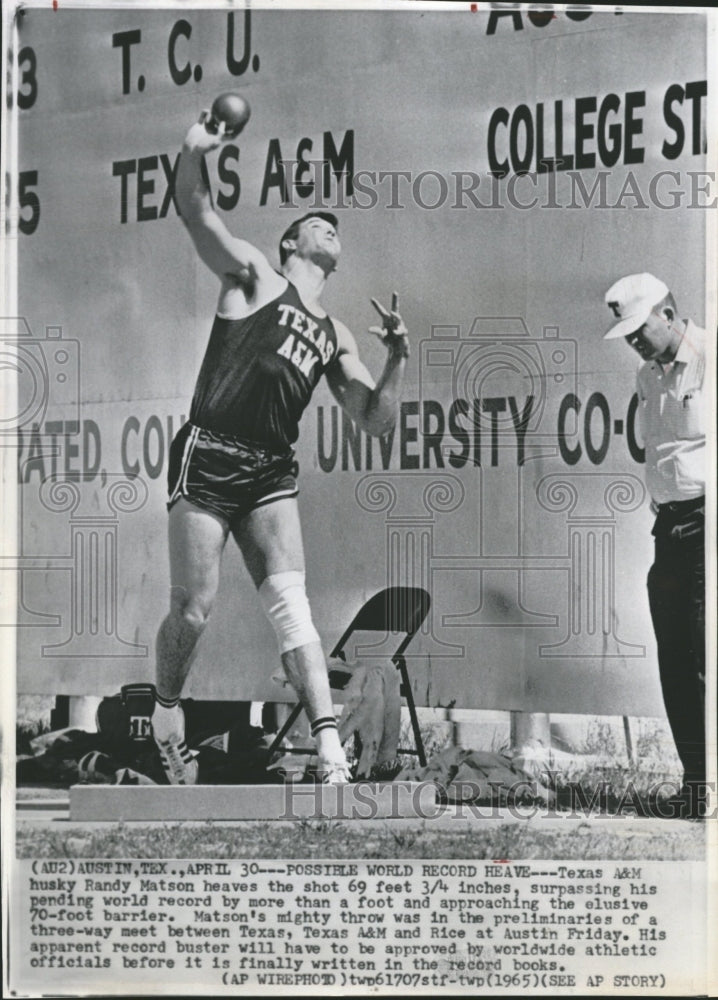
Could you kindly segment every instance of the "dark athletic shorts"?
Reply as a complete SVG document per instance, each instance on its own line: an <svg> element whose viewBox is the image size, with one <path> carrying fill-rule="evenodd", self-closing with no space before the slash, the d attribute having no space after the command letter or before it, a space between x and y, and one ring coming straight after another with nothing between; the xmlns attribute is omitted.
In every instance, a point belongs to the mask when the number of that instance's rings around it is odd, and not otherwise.
<svg viewBox="0 0 718 1000"><path fill-rule="evenodd" d="M169 498L168 511L180 497L184 497L195 505L217 514L229 522L242 518L257 507L298 494L297 480L298 466L291 450L278 455L265 448L225 435L199 428L187 422L178 432L171 445L169 456L168 485Z"/></svg>

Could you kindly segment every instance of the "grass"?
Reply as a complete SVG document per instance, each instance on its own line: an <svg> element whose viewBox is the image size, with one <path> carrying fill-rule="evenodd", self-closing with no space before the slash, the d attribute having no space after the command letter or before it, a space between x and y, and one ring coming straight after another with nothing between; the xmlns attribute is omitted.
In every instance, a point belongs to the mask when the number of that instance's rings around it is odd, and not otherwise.
<svg viewBox="0 0 718 1000"><path fill-rule="evenodd" d="M668 727L657 724L655 720L638 720L638 733L635 743L635 756L638 763L629 764L623 738L618 739L616 727L601 719L594 719L589 727L584 745L571 763L560 771L556 779L557 806L568 808L578 788L585 801L599 795L604 813L614 814L627 804L633 804L639 809L650 808L653 802L668 798L681 784L681 766Z"/></svg>
<svg viewBox="0 0 718 1000"><path fill-rule="evenodd" d="M312 820L283 825L272 823L217 824L211 822L189 825L181 823L154 825L118 823L106 830L72 826L59 828L24 822L17 823L17 854L18 858L67 857L246 859L376 859L391 858L414 859L524 859L587 860L595 859L652 860L703 860L705 853L704 826L682 823L679 830L669 823L649 825L643 833L634 824L629 832L623 829L623 821L616 820L616 831L594 828L589 822L567 824L566 830L540 829L540 824L498 823L490 829L432 830L430 822L414 828L399 829L377 819L368 832L366 827L353 828L352 823Z"/></svg>

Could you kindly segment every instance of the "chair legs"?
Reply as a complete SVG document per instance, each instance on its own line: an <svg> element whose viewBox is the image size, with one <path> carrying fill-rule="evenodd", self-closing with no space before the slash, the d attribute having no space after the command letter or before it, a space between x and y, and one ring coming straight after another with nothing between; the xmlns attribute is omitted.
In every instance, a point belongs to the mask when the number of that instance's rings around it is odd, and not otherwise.
<svg viewBox="0 0 718 1000"><path fill-rule="evenodd" d="M393 661L401 676L401 681L411 722L411 726L416 746L416 754L422 767L426 767L426 754L424 750L424 742L421 737L421 731L414 701L414 697L409 679L409 672L406 667L406 661L403 656L399 656ZM287 717L286 721L274 738L267 752L271 755L276 750L280 750L284 738L297 720L302 710L302 706L298 702ZM406 750L402 753L412 753Z"/></svg>
<svg viewBox="0 0 718 1000"><path fill-rule="evenodd" d="M393 661L400 672L401 680L410 717L415 744L420 766L425 767L427 763L425 752L406 663L404 656L395 657ZM297 703L280 729L276 734L268 750L269 754L281 748L281 744L303 710L301 704Z"/></svg>
<svg viewBox="0 0 718 1000"><path fill-rule="evenodd" d="M400 672L405 697L410 716L415 744L420 766L425 767L427 763L412 690L409 678L406 662L403 656L399 656L392 659Z"/></svg>

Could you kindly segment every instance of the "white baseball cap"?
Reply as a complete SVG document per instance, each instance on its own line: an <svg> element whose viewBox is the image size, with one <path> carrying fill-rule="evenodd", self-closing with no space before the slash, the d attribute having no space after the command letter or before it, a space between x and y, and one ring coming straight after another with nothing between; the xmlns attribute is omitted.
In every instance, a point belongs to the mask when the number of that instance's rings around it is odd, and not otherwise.
<svg viewBox="0 0 718 1000"><path fill-rule="evenodd" d="M641 327L650 315L652 308L669 294L669 289L663 282L651 274L646 272L625 276L612 285L605 295L605 301L619 321L604 335L604 339L610 339L624 337Z"/></svg>

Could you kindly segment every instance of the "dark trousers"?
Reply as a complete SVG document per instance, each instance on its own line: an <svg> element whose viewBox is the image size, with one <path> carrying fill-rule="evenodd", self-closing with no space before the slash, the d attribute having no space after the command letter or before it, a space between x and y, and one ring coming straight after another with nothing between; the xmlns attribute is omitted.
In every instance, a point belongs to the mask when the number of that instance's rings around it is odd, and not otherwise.
<svg viewBox="0 0 718 1000"><path fill-rule="evenodd" d="M648 574L648 590L652 619L657 642L659 669L665 707L679 756L684 768L684 784L705 781L705 592L704 545L704 499L661 506L653 530L655 538L655 561Z"/></svg>

